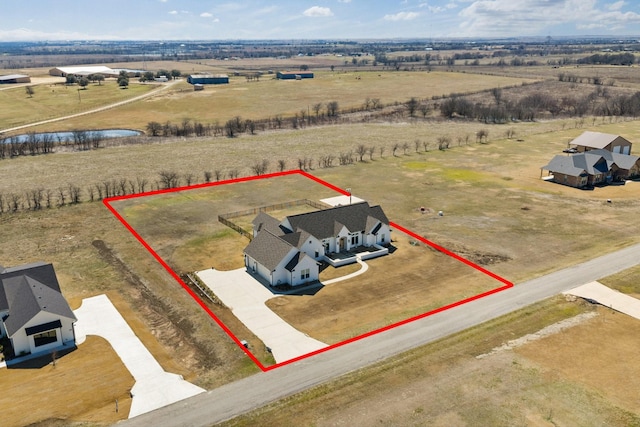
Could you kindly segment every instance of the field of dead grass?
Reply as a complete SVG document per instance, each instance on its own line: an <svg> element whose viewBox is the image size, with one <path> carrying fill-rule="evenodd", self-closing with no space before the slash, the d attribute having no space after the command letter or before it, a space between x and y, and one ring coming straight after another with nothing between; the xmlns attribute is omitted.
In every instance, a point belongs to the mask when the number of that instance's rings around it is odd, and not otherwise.
<svg viewBox="0 0 640 427"><path fill-rule="evenodd" d="M111 79L100 84L89 84L85 90L78 90L80 86L67 86L63 84L52 84L32 85L35 93L31 98L25 92L23 87L14 88L0 91L0 130L30 123L77 113L118 102L141 95L158 87L154 85L131 84L128 89L124 90L118 87L116 81ZM106 128L95 127L93 122L85 117L66 129L104 129ZM126 124L114 124L110 128L129 128ZM47 130L53 125L48 125Z"/></svg>
<svg viewBox="0 0 640 427"><path fill-rule="evenodd" d="M369 267L367 272L354 278L326 286L314 295L298 295L280 296L267 301L266 305L282 318L297 329L325 343L333 344L388 325L499 287L504 284L464 264L423 244L415 246L411 244L412 239L396 230L392 235L395 251L387 256L366 261Z"/></svg>
<svg viewBox="0 0 640 427"><path fill-rule="evenodd" d="M238 116L244 119L264 119L281 115L288 117L298 114L315 114L312 107L318 103L325 104L332 101L338 101L340 110L362 106L367 98L377 98L383 103L405 102L412 97L421 98L489 89L495 87L516 85L534 80L508 77L440 72L363 72L350 70L345 72L317 72L314 79L298 81L292 80L277 80L274 75L265 75L258 81L247 81L245 77L231 77L228 85L207 85L204 91L194 92L192 86L184 81L161 95L152 97L140 102L91 115L91 128L107 128L122 127L144 130L147 124L153 120L162 123L170 121L178 125L184 118L205 123L219 123L223 125L228 120ZM78 118L45 126L49 129L64 130L85 127L89 120ZM43 130L44 126L34 129Z"/></svg>
<svg viewBox="0 0 640 427"><path fill-rule="evenodd" d="M596 359L601 339L611 345L611 351L615 351L617 340L607 338L608 331L602 328L587 338L576 332L590 325L585 324L563 332L559 335L524 346L515 351L505 351L480 359L475 358L508 341L537 331L546 326L594 308L583 302L567 302L563 297L555 297L412 351L260 409L222 424L226 426L250 426L257 422L265 426L313 425L317 426L348 425L383 425L475 426L480 425L505 426L521 425L532 426L568 425L597 426L603 425L620 426L638 425L640 419L634 409L602 394L598 384L588 383L554 368L556 359L567 360L584 359L586 363L579 362L585 377L591 369L606 368L602 375L635 363L633 354L625 351L616 360L617 368L599 362L588 364ZM617 338L636 342L633 328L628 324L610 324ZM575 344L579 350L564 355ZM589 322L602 322L601 314ZM594 355L584 357L585 352Z"/></svg>
<svg viewBox="0 0 640 427"><path fill-rule="evenodd" d="M5 385L6 392L0 396L0 403L3 409L2 424L7 427L16 427L45 422L68 424L82 422L100 425L110 424L127 418L131 403L130 391L135 381L108 342L100 337L89 336L86 341L75 350L58 358L54 367L49 356L37 359L6 369L0 369L0 382ZM115 402L117 398L119 412L115 412Z"/></svg>

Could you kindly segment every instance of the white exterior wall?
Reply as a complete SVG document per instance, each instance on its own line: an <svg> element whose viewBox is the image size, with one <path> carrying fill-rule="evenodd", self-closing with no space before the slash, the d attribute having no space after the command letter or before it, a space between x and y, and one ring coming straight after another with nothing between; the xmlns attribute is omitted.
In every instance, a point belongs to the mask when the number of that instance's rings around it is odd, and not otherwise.
<svg viewBox="0 0 640 427"><path fill-rule="evenodd" d="M391 239L391 231L389 225L383 223L381 227L378 231L375 237L375 243L378 244L385 244L390 243ZM384 240L382 240L383 235L384 236Z"/></svg>
<svg viewBox="0 0 640 427"><path fill-rule="evenodd" d="M319 274L319 268L316 262L310 257L304 257L301 261L291 273L291 286L297 286L306 283L318 280ZM309 268L309 279L301 279L301 271Z"/></svg>
<svg viewBox="0 0 640 427"><path fill-rule="evenodd" d="M17 356L28 353L38 353L48 351L56 348L65 344L75 344L75 339L73 329L73 320L65 317L60 317L50 313L40 312L33 318L22 328L11 337L12 344L14 352ZM57 341L49 344L36 347L34 341L34 335L27 336L26 329L27 328L55 321L56 319L61 321L62 327L56 329Z"/></svg>
<svg viewBox="0 0 640 427"><path fill-rule="evenodd" d="M298 252L296 248L292 248L289 252L281 261L278 265L275 270L272 274L273 278L272 281L272 285L291 283L291 278L290 273L285 267L290 261L294 254Z"/></svg>
<svg viewBox="0 0 640 427"><path fill-rule="evenodd" d="M316 259L320 259L324 254L324 247L321 241L311 235L306 242L301 246L300 250L310 257ZM318 252L318 256L316 256L316 252Z"/></svg>
<svg viewBox="0 0 640 427"><path fill-rule="evenodd" d="M247 255L245 255L245 265L248 271L250 271L258 275L266 280L271 284L271 272L265 267L259 263L254 259Z"/></svg>

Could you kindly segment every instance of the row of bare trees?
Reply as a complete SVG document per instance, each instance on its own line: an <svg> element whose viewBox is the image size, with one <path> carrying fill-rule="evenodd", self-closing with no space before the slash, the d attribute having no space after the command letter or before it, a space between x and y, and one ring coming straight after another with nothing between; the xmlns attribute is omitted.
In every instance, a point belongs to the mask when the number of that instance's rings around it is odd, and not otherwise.
<svg viewBox="0 0 640 427"><path fill-rule="evenodd" d="M0 159L4 159L28 155L35 155L52 153L56 147L61 146L73 147L78 150L88 150L100 147L104 138L100 132L92 131L75 130L71 132L69 138L65 138L49 133L40 133L30 132L23 136L0 137Z"/></svg>
<svg viewBox="0 0 640 427"><path fill-rule="evenodd" d="M97 201L107 198L167 189L238 178L243 174L252 175L263 175L271 172L284 171L296 166L305 171L349 165L359 162L365 162L383 158L388 147L360 144L353 149L341 152L312 157L306 156L295 159L279 159L273 164L267 159L262 159L251 164L248 169L242 170L236 167L225 170L217 169L204 171L200 177L191 172L181 173L167 169L159 171L155 179L150 179L145 177L109 179L105 179L100 182L89 184L82 188L73 183L53 188L39 188L22 192L0 192L0 214L29 210L34 211ZM433 141L415 139L413 146L417 153L421 149L426 152L436 148L442 150L449 148L452 142L449 137L442 136ZM392 155L397 157L401 154L409 155L411 146L408 142L401 143L397 142L392 144ZM488 131L479 130L476 136L476 142L487 141ZM471 138L467 136L458 138L458 145L468 144Z"/></svg>

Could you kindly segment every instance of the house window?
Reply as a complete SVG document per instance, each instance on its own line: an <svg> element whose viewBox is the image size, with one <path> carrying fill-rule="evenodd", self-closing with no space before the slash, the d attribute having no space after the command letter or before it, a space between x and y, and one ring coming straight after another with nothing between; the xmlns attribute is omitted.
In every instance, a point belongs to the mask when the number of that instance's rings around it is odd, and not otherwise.
<svg viewBox="0 0 640 427"><path fill-rule="evenodd" d="M382 234L381 237L380 241L382 242L380 243L385 243L385 234Z"/></svg>
<svg viewBox="0 0 640 427"><path fill-rule="evenodd" d="M355 235L351 237L351 245L358 245L359 243L359 236L357 235Z"/></svg>
<svg viewBox="0 0 640 427"><path fill-rule="evenodd" d="M57 341L57 334L55 330L50 330L52 331L49 331L34 335L34 343L36 347L37 347L49 344Z"/></svg>
<svg viewBox="0 0 640 427"><path fill-rule="evenodd" d="M301 270L301 278L302 280L307 279L309 279L310 275L310 269L305 269Z"/></svg>

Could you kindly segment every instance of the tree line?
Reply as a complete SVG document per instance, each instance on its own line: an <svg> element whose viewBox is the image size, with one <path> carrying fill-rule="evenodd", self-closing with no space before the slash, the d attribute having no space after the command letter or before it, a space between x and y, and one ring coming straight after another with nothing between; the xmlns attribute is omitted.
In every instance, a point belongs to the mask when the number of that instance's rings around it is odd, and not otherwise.
<svg viewBox="0 0 640 427"><path fill-rule="evenodd" d="M410 155L413 149L416 153L450 149L454 141L444 135L433 141L417 139L412 142L393 142L390 147L361 144L347 150L313 157L305 156L294 158L280 158L273 163L265 158L247 164L243 170L237 167L225 169L219 168L205 171L198 175L191 171L182 173L167 169L160 170L154 178L139 176L132 178L112 178L80 186L75 183L70 183L52 188L41 187L21 192L0 192L0 215L22 211L34 211L57 208L87 202L99 201L107 198L194 185L194 184L215 182L247 176L262 175L272 172L289 170L295 168L307 171L324 168L352 165L358 162L367 162L385 158L388 148L393 156ZM488 142L488 130L481 129L476 134L475 143ZM470 135L457 137L458 146L470 144L473 140Z"/></svg>
<svg viewBox="0 0 640 427"><path fill-rule="evenodd" d="M71 134L69 138L57 137L49 133L38 134L34 132L29 132L23 137L15 136L0 138L0 160L12 158L20 156L31 155L48 154L54 152L55 148L60 146L73 147L74 149L83 151L101 147L104 138L100 132L81 130L75 130L70 132Z"/></svg>

